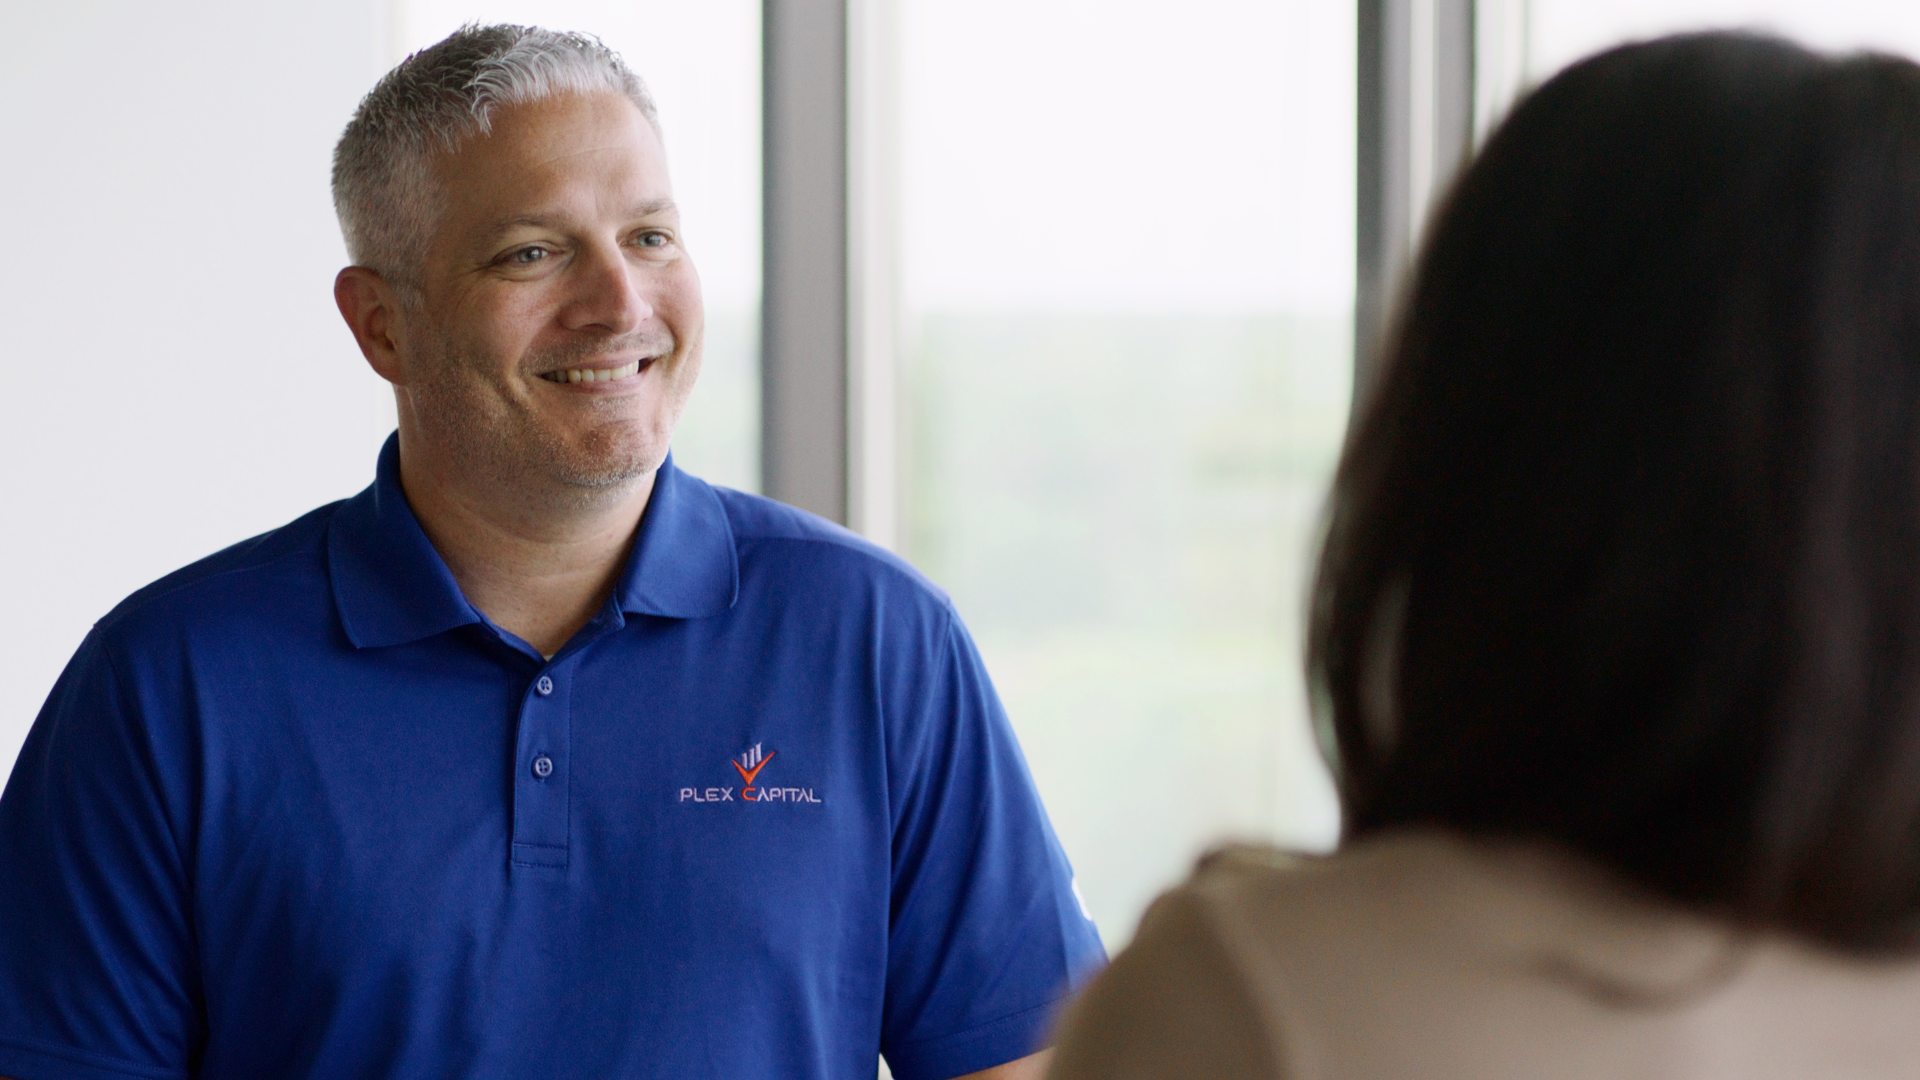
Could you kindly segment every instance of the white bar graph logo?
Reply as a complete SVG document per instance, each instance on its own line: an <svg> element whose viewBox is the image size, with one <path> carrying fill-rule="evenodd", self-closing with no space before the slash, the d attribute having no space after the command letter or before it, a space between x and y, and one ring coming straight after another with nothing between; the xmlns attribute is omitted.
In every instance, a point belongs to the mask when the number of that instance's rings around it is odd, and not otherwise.
<svg viewBox="0 0 1920 1080"><path fill-rule="evenodd" d="M743 775L750 771L756 773L761 762L772 755L763 753L763 744L757 742L739 757ZM751 778L747 781L751 784Z"/></svg>

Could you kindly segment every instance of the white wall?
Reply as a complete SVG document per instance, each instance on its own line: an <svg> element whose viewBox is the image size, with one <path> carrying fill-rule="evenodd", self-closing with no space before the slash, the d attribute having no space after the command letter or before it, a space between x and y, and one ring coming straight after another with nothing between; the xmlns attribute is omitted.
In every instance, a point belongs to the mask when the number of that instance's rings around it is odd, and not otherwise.
<svg viewBox="0 0 1920 1080"><path fill-rule="evenodd" d="M0 613L0 773L4 773L59 671L92 622L130 591L170 570L365 486L390 409L333 308L329 283L345 259L327 193L330 148L358 99L389 62L389 15L384 0L178 0L164 4L106 0L10 4L8 64L0 65L0 198L9 222L0 289Z"/></svg>

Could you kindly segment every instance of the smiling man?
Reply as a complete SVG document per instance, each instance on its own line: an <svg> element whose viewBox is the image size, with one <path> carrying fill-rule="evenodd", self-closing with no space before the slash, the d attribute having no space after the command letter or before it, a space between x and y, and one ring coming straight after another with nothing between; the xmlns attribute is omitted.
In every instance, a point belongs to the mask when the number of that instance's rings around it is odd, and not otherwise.
<svg viewBox="0 0 1920 1080"><path fill-rule="evenodd" d="M390 72L361 105L335 153L335 197L354 264L337 277L336 301L370 365L394 386L400 421L368 490L149 585L98 623L46 703L0 801L0 1074L23 1080L138 1078L665 1077L862 1078L882 1052L902 1080L1038 1076L1053 1006L1103 958L1009 728L969 639L945 598L903 564L839 528L771 502L709 486L673 467L667 447L700 367L702 312L650 99L619 59L590 38L501 26L467 28Z"/></svg>

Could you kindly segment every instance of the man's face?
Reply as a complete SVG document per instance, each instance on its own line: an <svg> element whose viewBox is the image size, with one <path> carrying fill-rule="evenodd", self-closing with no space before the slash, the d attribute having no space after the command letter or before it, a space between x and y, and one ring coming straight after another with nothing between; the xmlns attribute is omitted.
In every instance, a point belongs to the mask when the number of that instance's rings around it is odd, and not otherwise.
<svg viewBox="0 0 1920 1080"><path fill-rule="evenodd" d="M587 492L650 474L662 461L699 369L704 322L697 274L683 248L661 142L651 124L629 100L611 92L557 97L496 112L490 135L474 138L436 164L445 210L423 263L421 308L404 316L405 406L419 433L448 464L490 481L557 482Z"/></svg>

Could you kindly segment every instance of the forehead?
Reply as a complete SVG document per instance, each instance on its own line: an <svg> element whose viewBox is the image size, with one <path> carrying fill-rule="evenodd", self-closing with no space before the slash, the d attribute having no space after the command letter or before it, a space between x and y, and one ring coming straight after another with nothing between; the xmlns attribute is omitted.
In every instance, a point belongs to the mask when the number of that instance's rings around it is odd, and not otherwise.
<svg viewBox="0 0 1920 1080"><path fill-rule="evenodd" d="M475 219L523 212L553 203L579 211L613 212L620 204L642 205L671 197L663 145L651 122L624 96L610 92L559 95L537 102L500 108L492 116L491 132L467 140L456 150L435 160L435 171L447 201L447 226L471 225Z"/></svg>

